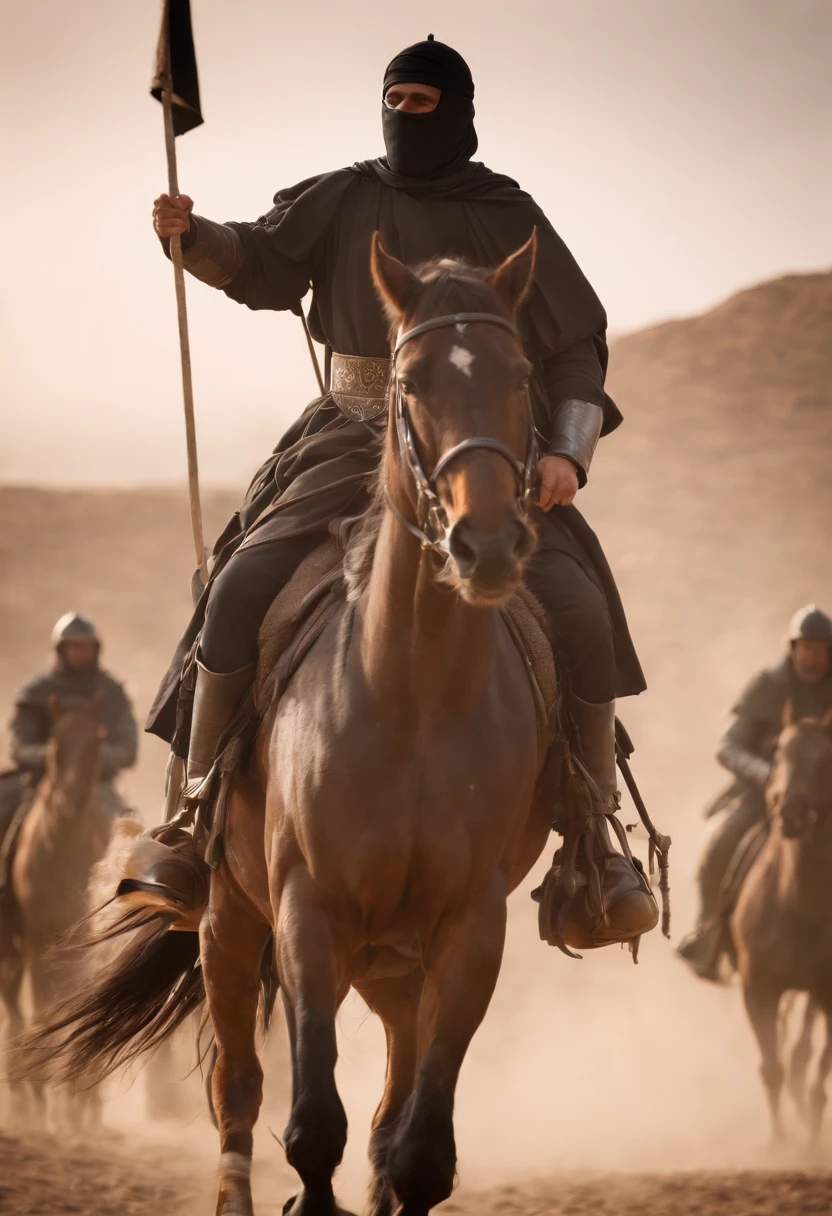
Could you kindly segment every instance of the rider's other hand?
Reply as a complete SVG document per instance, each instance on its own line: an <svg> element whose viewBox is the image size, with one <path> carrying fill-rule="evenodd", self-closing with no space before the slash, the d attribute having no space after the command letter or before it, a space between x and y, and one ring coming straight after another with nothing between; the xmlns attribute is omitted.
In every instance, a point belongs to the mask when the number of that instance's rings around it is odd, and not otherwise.
<svg viewBox="0 0 832 1216"><path fill-rule="evenodd" d="M537 467L539 482L538 503L544 511L548 511L555 505L565 506L571 504L580 488L577 469L574 463L566 457L554 455L545 455L539 461Z"/></svg>
<svg viewBox="0 0 832 1216"><path fill-rule="evenodd" d="M168 238L173 236L186 234L190 226L189 214L193 209L193 201L188 195L181 195L171 196L165 193L155 199L152 213L154 230L158 236Z"/></svg>

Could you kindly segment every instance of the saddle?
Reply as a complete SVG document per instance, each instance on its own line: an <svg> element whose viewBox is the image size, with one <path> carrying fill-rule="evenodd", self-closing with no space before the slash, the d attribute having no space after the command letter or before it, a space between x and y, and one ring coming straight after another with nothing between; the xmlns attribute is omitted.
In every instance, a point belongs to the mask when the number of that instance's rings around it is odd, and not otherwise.
<svg viewBox="0 0 832 1216"><path fill-rule="evenodd" d="M220 865L232 778L254 738L261 719L277 703L308 652L341 609L351 607L343 569L344 551L333 536L312 551L299 565L291 580L278 594L267 613L259 633L259 655L252 697L245 699L220 744L216 765L220 779L216 800L208 818L203 809L197 831L207 864L214 870ZM542 609L528 590L521 588L501 611L508 631L522 658L529 679L536 710L542 771L547 768L544 761L556 735L558 689L554 657ZM181 812L169 824L153 831L157 839L164 842L167 828L180 828L191 817L189 812Z"/></svg>
<svg viewBox="0 0 832 1216"><path fill-rule="evenodd" d="M270 606L259 633L259 657L252 694L245 699L221 742L216 764L220 784L214 804L202 803L192 839L193 852L212 870L220 865L233 777L257 733L261 720L278 702L304 659L336 615L353 610L344 573L344 550L333 536L308 555ZM521 587L501 610L502 618L526 670L536 710L540 765L536 795L554 808L572 805L574 789L586 775L569 744L569 734L561 711L554 654L543 610L529 590ZM551 902L558 883L544 882L543 890L534 896L540 900L540 931L542 939L570 953L566 941L581 944L593 937L592 901L576 891L569 897L567 905L555 907ZM633 746L621 728L619 762L651 839L651 864L656 850L660 857L664 909L663 928L668 931L666 854L670 839L659 836L649 819L626 763ZM622 827L620 837L625 856L610 855L601 865L625 867L642 903L646 880L630 852ZM181 845L178 834L187 823L194 823L194 809L185 809L151 835L160 842ZM141 877L152 885L160 883L160 876L149 873ZM565 830L559 816L557 831ZM169 874L162 886L171 886Z"/></svg>
<svg viewBox="0 0 832 1216"><path fill-rule="evenodd" d="M570 743L565 714L561 714L555 660L544 611L530 591L521 586L500 611L527 673L536 709L540 766L536 796L562 808L554 827L565 836L560 858L533 897L540 903L539 924L541 939L571 955L569 943L583 949L606 944L594 911L600 900L600 884L615 871L617 925L627 921L628 903L632 905L632 921L645 933L645 893L659 920L659 911L642 867L631 851L624 828L614 816L610 819L623 855L608 850L591 865L589 883L575 868L577 834L585 819L580 807L587 805L586 782L592 780L579 762ZM341 608L350 608L343 571L343 551L332 538L310 554L272 604L260 631L255 703L260 717L278 700L302 661ZM650 871L658 855L664 932L669 935L669 891L667 879L667 852L671 841L654 828L627 764L634 747L622 725L617 723L617 760L650 838ZM217 842L224 827L225 803L219 799L211 838ZM637 938L631 949L637 960Z"/></svg>

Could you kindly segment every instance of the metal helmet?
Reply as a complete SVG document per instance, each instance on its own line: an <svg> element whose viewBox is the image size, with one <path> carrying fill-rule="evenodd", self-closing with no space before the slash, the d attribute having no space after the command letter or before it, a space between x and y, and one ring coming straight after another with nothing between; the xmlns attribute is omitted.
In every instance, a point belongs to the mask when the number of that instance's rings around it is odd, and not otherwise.
<svg viewBox="0 0 832 1216"><path fill-rule="evenodd" d="M799 640L822 641L832 646L832 618L813 604L808 604L798 610L790 620L788 639L791 644Z"/></svg>
<svg viewBox="0 0 832 1216"><path fill-rule="evenodd" d="M66 642L75 641L81 641L92 642L100 646L100 639L92 622L81 615L74 612L68 612L57 621L52 631L51 640L53 648L58 649Z"/></svg>

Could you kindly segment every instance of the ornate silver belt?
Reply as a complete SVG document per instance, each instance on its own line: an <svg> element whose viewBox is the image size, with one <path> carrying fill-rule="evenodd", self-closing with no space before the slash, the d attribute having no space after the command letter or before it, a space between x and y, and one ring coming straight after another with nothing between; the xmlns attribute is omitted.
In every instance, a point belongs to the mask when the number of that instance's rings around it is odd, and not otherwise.
<svg viewBox="0 0 832 1216"><path fill-rule="evenodd" d="M331 367L331 396L342 413L351 420L366 422L378 417L386 408L390 373L390 359L343 355L333 352Z"/></svg>

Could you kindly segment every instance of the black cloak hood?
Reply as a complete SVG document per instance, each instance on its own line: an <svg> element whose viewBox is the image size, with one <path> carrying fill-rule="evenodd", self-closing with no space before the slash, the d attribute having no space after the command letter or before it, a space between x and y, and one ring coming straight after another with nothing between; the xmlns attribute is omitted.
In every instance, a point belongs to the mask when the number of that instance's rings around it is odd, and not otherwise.
<svg viewBox="0 0 832 1216"><path fill-rule="evenodd" d="M459 53L429 35L428 39L405 49L392 60L385 71L382 97L394 84L415 83L430 85L441 90L441 97L436 108L428 113L409 113L389 108L383 100L382 123L387 156L384 164L398 179L433 180L453 175L466 166L477 149L478 142L474 124L474 83L469 67Z"/></svg>

